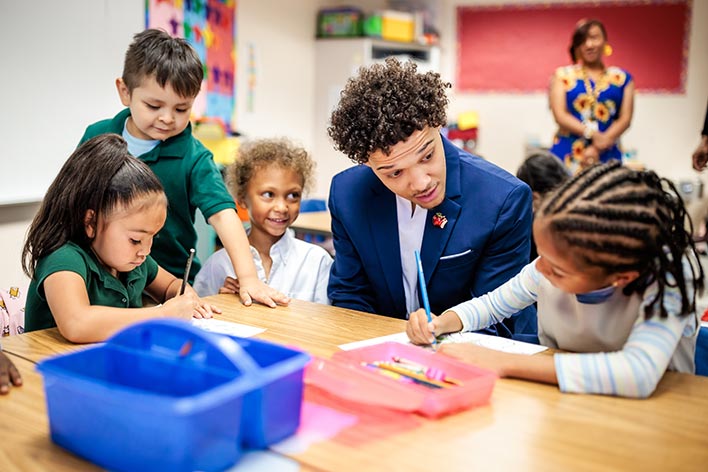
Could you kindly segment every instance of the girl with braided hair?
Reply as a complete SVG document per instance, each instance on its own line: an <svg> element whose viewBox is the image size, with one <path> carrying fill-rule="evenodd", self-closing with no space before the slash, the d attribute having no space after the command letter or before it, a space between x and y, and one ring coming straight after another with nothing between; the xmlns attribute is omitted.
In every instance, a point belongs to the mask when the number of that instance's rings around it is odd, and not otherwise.
<svg viewBox="0 0 708 472"><path fill-rule="evenodd" d="M449 344L441 346L441 352L493 370L503 377L513 377L555 384L564 392L593 393L644 398L650 396L666 370L693 373L696 341L699 323L695 310L695 291L702 290L704 276L692 241L690 219L673 184L650 171L635 171L613 162L588 168L548 195L535 215L533 230L539 256L516 276L492 292L453 307L428 323L424 311L411 313L407 328L409 339L416 344L430 344L435 334L478 330L503 319L534 302L538 302L538 336L543 345L564 351L550 356L526 356L489 350L470 344Z"/></svg>

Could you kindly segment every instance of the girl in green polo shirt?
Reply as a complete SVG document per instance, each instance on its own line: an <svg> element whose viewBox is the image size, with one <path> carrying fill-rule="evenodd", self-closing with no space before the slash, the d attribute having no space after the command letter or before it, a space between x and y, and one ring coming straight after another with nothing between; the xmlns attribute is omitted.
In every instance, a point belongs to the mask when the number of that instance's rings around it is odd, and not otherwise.
<svg viewBox="0 0 708 472"><path fill-rule="evenodd" d="M129 324L145 319L160 317L196 318L208 317L219 310L202 301L189 285L183 295L179 295L181 281L160 267L149 255L154 235L165 225L167 202L161 183L147 165L130 155L123 137L115 134L104 134L85 142L70 156L49 188L41 206L29 229L22 256L24 272L32 279L27 296L25 330L30 331L56 326L66 339L79 343L102 341ZM162 305L143 308L142 303L143 290Z"/></svg>

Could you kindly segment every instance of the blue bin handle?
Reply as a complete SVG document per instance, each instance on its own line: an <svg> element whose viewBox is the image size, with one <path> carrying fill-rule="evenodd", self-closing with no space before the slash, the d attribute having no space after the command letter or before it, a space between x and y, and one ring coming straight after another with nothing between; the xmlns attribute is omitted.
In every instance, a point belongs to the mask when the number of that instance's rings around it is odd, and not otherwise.
<svg viewBox="0 0 708 472"><path fill-rule="evenodd" d="M258 373L261 369L254 359L234 340L226 336L208 332L187 322L171 319L155 319L136 323L120 331L106 341L106 345L120 346L126 349L150 352L158 350L163 354L174 355L175 359L185 358L194 358L192 348L196 340L203 342L216 355L220 355L230 364L234 366L243 373ZM159 342L169 338L173 342L174 346L167 346Z"/></svg>

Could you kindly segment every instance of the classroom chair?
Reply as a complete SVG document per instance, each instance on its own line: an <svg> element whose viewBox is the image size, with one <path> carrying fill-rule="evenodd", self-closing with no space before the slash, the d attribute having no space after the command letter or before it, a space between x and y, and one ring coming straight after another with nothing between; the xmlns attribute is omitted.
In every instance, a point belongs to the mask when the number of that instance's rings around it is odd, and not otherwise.
<svg viewBox="0 0 708 472"><path fill-rule="evenodd" d="M300 210L301 213L315 212L320 211L327 211L326 203L324 199L305 199L301 201ZM324 236L308 234L309 233L302 233L302 239L306 241L311 243L320 244L324 243L326 239Z"/></svg>
<svg viewBox="0 0 708 472"><path fill-rule="evenodd" d="M319 211L323 211L327 210L326 203L324 199L304 199L301 203L300 208L300 212L304 213L311 212Z"/></svg>
<svg viewBox="0 0 708 472"><path fill-rule="evenodd" d="M305 241L321 246L331 254L335 253L334 252L332 237L327 237L320 235L315 235L304 232L298 232L295 236ZM323 199L306 199L301 201L300 212L303 213L314 212L327 210L326 201Z"/></svg>

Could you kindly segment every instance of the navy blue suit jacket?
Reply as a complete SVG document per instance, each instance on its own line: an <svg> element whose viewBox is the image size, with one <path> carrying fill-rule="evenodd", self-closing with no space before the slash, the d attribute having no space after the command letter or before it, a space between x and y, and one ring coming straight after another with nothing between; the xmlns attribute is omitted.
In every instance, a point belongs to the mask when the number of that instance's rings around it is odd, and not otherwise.
<svg viewBox="0 0 708 472"><path fill-rule="evenodd" d="M421 256L432 311L437 314L459 303L491 291L518 273L529 260L532 207L531 191L527 185L493 164L459 149L443 137L446 166L446 195L444 201L428 213L421 250ZM388 190L368 166L360 165L343 171L332 179L329 198L335 254L327 293L333 305L404 319L407 315L402 276L395 195ZM509 337L512 332L536 333L536 308L531 307L505 323L510 330L500 329L499 334ZM432 216L439 211L448 221L443 229L432 224Z"/></svg>

